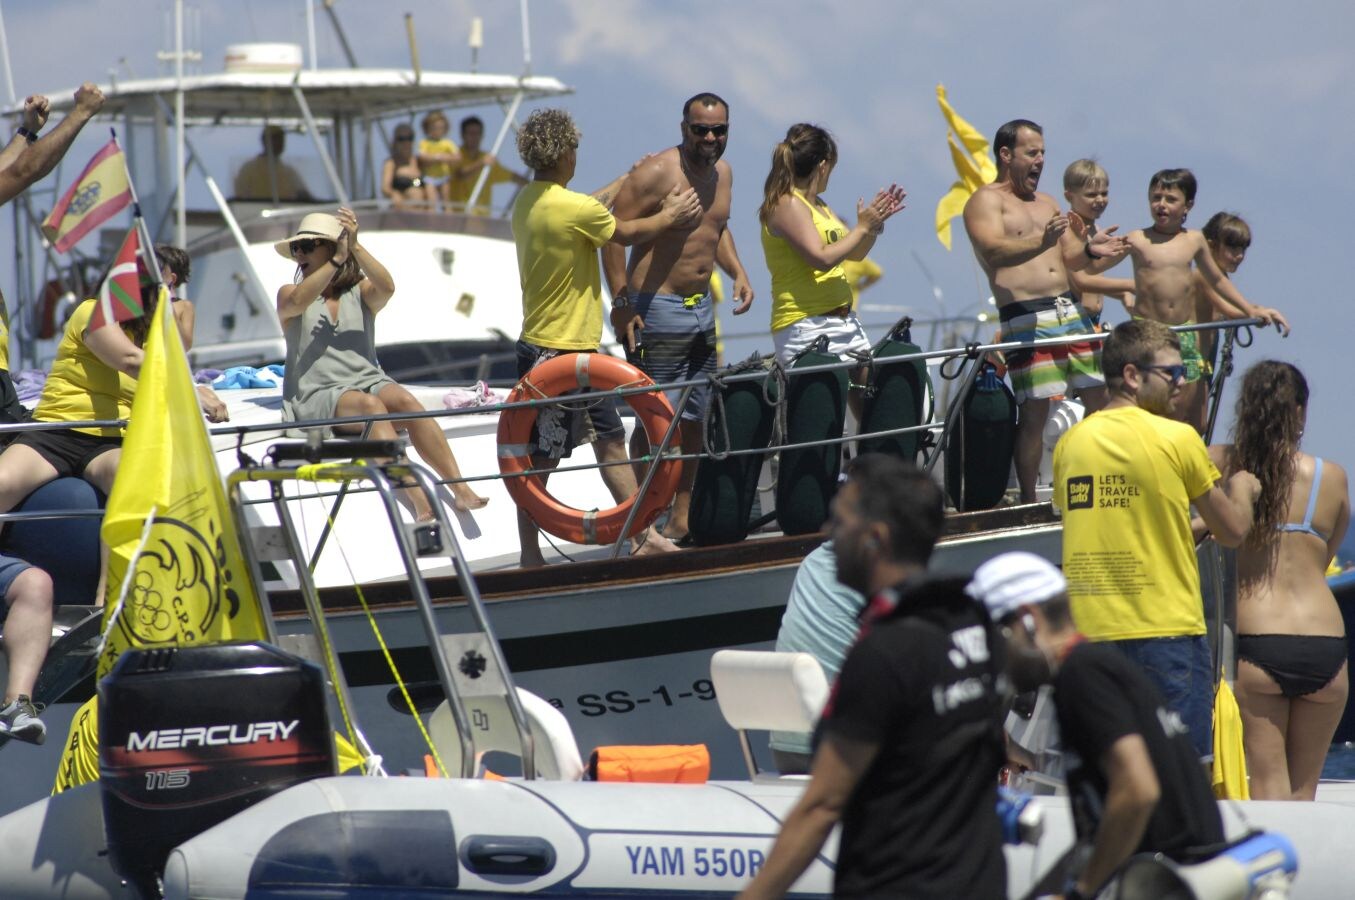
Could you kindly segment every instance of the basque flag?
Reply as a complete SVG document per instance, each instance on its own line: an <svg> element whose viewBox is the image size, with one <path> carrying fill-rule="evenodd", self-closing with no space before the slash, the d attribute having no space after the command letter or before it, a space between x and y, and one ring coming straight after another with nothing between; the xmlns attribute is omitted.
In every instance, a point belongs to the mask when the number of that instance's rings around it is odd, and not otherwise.
<svg viewBox="0 0 1355 900"><path fill-rule="evenodd" d="M100 290L89 326L91 330L138 317L145 313L140 300L140 277L138 265L139 241L135 225L128 233Z"/></svg>
<svg viewBox="0 0 1355 900"><path fill-rule="evenodd" d="M60 200L41 226L43 233L59 253L65 253L88 233L126 207L133 199L124 155L116 140L112 139L91 160L75 183Z"/></svg>

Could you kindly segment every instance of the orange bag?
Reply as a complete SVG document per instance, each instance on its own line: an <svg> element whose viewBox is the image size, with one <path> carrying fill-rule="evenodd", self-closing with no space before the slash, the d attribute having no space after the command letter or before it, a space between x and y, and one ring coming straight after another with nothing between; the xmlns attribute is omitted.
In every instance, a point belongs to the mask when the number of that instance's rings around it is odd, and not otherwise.
<svg viewBox="0 0 1355 900"><path fill-rule="evenodd" d="M703 784L709 779L710 769L709 752L705 744L690 745L651 745L598 747L590 756L588 773L591 780L603 782L690 783Z"/></svg>

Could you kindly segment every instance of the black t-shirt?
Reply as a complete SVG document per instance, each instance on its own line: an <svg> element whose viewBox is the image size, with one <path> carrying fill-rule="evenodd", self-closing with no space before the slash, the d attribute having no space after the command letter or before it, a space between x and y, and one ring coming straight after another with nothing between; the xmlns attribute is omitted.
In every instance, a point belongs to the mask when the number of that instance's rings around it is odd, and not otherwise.
<svg viewBox="0 0 1355 900"><path fill-rule="evenodd" d="M1065 659L1054 679L1054 695L1063 745L1067 754L1070 798L1078 836L1090 841L1100 820L1108 785L1100 764L1104 753L1120 738L1134 734L1142 735L1160 784L1161 794L1137 852L1163 852L1170 856L1188 858L1187 849L1215 844L1224 840L1220 814L1203 767L1178 713L1168 710L1158 690L1132 661L1112 647L1086 642L1075 647Z"/></svg>
<svg viewBox="0 0 1355 900"><path fill-rule="evenodd" d="M849 800L843 818L835 881L835 896L902 896L932 900L1006 898L1006 868L996 807L996 777L1004 757L995 681L1002 664L986 613L963 593L964 579L934 579L906 584L894 613L873 625L847 656L824 719L822 733L880 745L879 753Z"/></svg>

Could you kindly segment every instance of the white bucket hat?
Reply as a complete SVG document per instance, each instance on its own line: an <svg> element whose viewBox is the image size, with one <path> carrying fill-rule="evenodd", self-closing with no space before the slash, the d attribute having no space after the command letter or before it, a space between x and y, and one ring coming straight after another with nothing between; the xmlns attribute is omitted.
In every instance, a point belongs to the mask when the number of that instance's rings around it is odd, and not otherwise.
<svg viewBox="0 0 1355 900"><path fill-rule="evenodd" d="M274 246L279 255L290 260L292 257L290 247L292 242L308 238L337 242L343 228L339 221L334 215L326 213L310 213L301 220L297 233L282 241L276 242Z"/></svg>
<svg viewBox="0 0 1355 900"><path fill-rule="evenodd" d="M1037 605L1067 591L1067 583L1061 571L1043 558L1028 552L1017 551L999 555L981 565L975 572L965 592L985 604L993 620L999 622L1023 605Z"/></svg>

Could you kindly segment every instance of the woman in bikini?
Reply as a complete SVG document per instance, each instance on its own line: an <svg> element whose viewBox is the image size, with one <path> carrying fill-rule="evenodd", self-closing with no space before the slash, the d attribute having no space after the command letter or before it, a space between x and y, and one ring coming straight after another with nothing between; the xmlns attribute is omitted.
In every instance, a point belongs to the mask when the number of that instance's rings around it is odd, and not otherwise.
<svg viewBox="0 0 1355 900"><path fill-rule="evenodd" d="M1309 389L1303 375L1291 364L1269 360L1257 363L1246 372L1237 404L1232 445L1210 447L1211 456L1225 477L1238 470L1252 471L1262 484L1253 530L1238 555L1237 643L1238 663L1235 690L1243 721L1245 750L1252 798L1313 800L1329 745L1345 708L1348 691L1346 638L1341 614L1324 574L1345 534L1350 514L1346 474L1340 466L1299 450L1308 408Z"/></svg>
<svg viewBox="0 0 1355 900"><path fill-rule="evenodd" d="M393 133L391 156L384 163L382 173L382 192L396 208L435 209L436 192L434 187L422 174L419 161L414 155L414 132L411 126L404 124L397 126Z"/></svg>
<svg viewBox="0 0 1355 900"><path fill-rule="evenodd" d="M283 285L277 293L277 308L286 340L286 362L283 391L283 420L292 421L424 411L424 407L411 393L388 377L375 360L374 321L396 290L390 273L359 243L357 217L347 208L339 208L337 216L317 212L304 217L296 234L274 245L278 253L297 262L296 283ZM373 422L368 436L374 440L395 440L397 429L406 431L423 461L449 484L457 510L467 511L484 506L488 501L462 482L459 468L438 422L430 417L394 422L387 420ZM421 491L410 491L410 500L420 522L434 518ZM361 433L361 426L337 426L334 430Z"/></svg>

